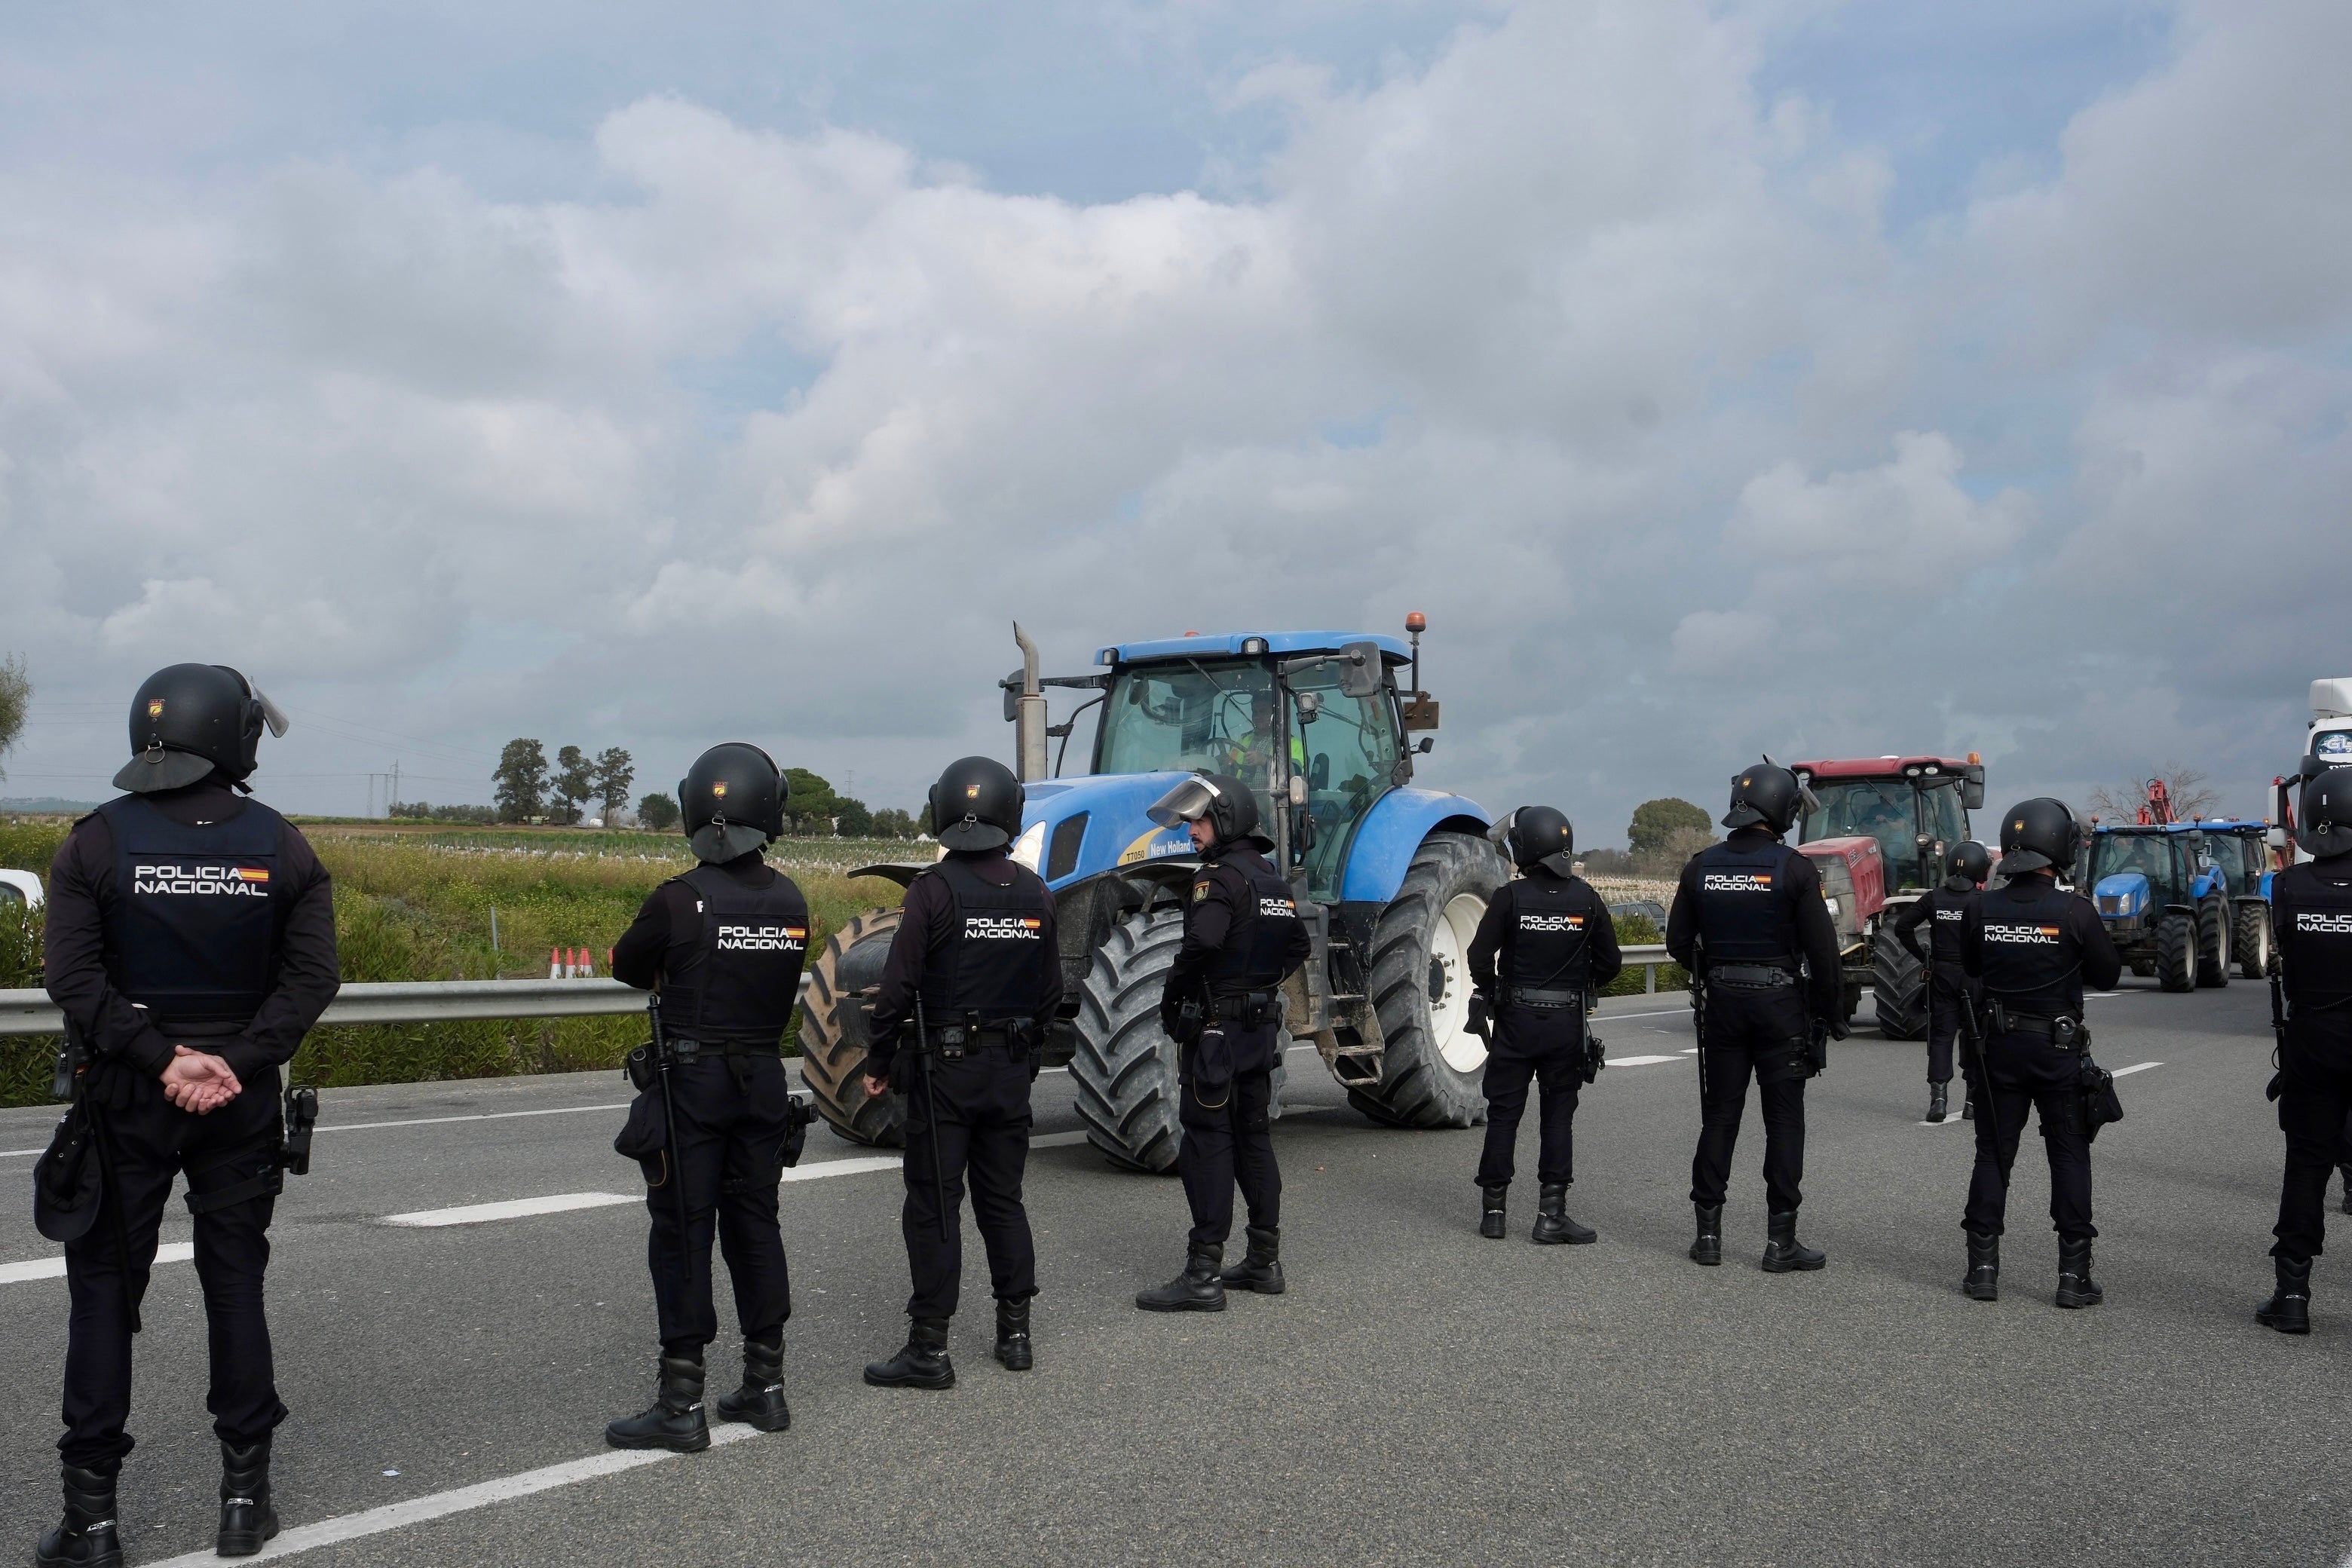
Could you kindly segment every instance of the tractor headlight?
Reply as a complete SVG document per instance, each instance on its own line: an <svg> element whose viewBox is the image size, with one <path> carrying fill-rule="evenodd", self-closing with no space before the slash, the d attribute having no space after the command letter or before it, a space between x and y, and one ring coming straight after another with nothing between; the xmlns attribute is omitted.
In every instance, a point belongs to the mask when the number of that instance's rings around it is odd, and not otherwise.
<svg viewBox="0 0 2352 1568"><path fill-rule="evenodd" d="M1025 829L1015 841L1010 852L1010 859L1035 873L1039 871L1045 840L1045 824L1039 822Z"/></svg>

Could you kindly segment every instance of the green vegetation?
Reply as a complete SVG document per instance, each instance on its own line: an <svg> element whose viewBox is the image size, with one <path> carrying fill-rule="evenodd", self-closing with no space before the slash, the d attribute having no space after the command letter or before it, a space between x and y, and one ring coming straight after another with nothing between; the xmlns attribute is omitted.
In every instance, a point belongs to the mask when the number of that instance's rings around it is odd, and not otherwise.
<svg viewBox="0 0 2352 1568"><path fill-rule="evenodd" d="M31 691L26 661L21 655L12 654L0 660L0 756L5 756L20 736L28 713ZM0 780L5 780L5 769L0 769Z"/></svg>
<svg viewBox="0 0 2352 1568"><path fill-rule="evenodd" d="M312 827L308 836L333 878L342 975L351 982L543 977L551 948L587 948L603 973L607 953L654 886L693 864L677 836L526 829L376 831ZM325 1027L313 1031L293 1065L299 1079L335 1086L467 1078L612 1067L646 1032L640 1017L493 1020L441 1025ZM902 846L835 840L779 841L771 858L796 879L811 903L813 952L853 914L898 900L895 883L845 875L856 865L886 858ZM0 1040L0 1104L36 1103L47 1098L54 1039ZM39 985L37 922L0 921L0 986ZM0 863L46 871L68 823L0 826Z"/></svg>

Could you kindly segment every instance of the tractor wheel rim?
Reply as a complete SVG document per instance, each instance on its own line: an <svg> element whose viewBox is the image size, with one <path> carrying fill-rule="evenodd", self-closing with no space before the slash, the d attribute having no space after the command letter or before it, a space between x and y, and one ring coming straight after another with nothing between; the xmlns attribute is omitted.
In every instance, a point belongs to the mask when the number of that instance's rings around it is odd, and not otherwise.
<svg viewBox="0 0 2352 1568"><path fill-rule="evenodd" d="M1474 893L1463 893L1450 900L1433 923L1430 944L1429 993L1432 1036L1439 1056L1456 1072L1475 1072L1488 1054L1486 1042L1466 1029L1471 986L1465 954L1486 910L1486 900Z"/></svg>

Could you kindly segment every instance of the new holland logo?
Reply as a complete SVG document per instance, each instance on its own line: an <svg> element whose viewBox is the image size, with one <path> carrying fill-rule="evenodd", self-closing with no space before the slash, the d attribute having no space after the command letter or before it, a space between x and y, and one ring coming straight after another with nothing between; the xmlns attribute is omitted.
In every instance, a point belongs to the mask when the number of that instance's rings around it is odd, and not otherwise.
<svg viewBox="0 0 2352 1568"><path fill-rule="evenodd" d="M963 933L967 939L986 940L1041 940L1042 920L1027 917L966 915Z"/></svg>
<svg viewBox="0 0 2352 1568"><path fill-rule="evenodd" d="M1999 943L2037 945L2058 945L2062 929L2055 926L2033 925L1999 925L1988 923L1983 928L1984 940Z"/></svg>
<svg viewBox="0 0 2352 1568"><path fill-rule="evenodd" d="M722 923L718 929L717 946L720 951L752 952L789 952L805 949L806 929L771 924L746 925Z"/></svg>
<svg viewBox="0 0 2352 1568"><path fill-rule="evenodd" d="M2352 934L2352 914L2336 914L2311 911L2298 911L2294 930L2300 932L2316 934Z"/></svg>
<svg viewBox="0 0 2352 1568"><path fill-rule="evenodd" d="M1519 929L1524 931L1542 933L1570 933L1580 931L1584 925L1584 917L1578 914L1553 914L1523 912L1519 917Z"/></svg>
<svg viewBox="0 0 2352 1568"><path fill-rule="evenodd" d="M270 873L265 868L227 866L184 866L171 863L134 864L134 894L176 896L221 896L266 898Z"/></svg>
<svg viewBox="0 0 2352 1568"><path fill-rule="evenodd" d="M1297 915L1296 903L1290 900L1262 897L1258 900L1258 914L1262 917L1287 919L1295 919Z"/></svg>
<svg viewBox="0 0 2352 1568"><path fill-rule="evenodd" d="M1769 873L1711 872L1703 875L1702 891L1735 893L1770 892L1774 877Z"/></svg>

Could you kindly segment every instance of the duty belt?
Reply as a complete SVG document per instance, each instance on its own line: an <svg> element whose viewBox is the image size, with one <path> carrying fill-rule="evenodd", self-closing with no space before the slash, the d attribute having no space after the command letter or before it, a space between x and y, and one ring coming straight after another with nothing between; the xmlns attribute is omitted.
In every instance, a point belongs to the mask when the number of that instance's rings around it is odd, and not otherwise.
<svg viewBox="0 0 2352 1568"><path fill-rule="evenodd" d="M1772 989L1796 986L1798 977L1788 970L1775 965L1717 963L1706 970L1706 980L1711 984L1723 984L1737 989Z"/></svg>
<svg viewBox="0 0 2352 1568"><path fill-rule="evenodd" d="M1546 1010L1581 1006L1586 999L1582 991L1513 987L1507 991L1507 1000L1513 1005Z"/></svg>
<svg viewBox="0 0 2352 1568"><path fill-rule="evenodd" d="M2083 1021L2073 1017L2053 1018L2009 1014L2004 1010L1997 1019L1996 1033L2024 1035L2045 1040L2062 1049L2077 1050L2082 1048L2084 1034Z"/></svg>
<svg viewBox="0 0 2352 1568"><path fill-rule="evenodd" d="M706 1054L722 1054L730 1056L781 1056L781 1048L779 1044L751 1045L726 1042L703 1042L688 1039L671 1038L665 1042L677 1059L687 1060Z"/></svg>
<svg viewBox="0 0 2352 1568"><path fill-rule="evenodd" d="M929 1032L929 1048L947 1061L960 1060L970 1052L992 1047L1003 1048L1008 1056L1024 1056L1030 1050L1034 1027L1024 1020L990 1026L959 1025L936 1027Z"/></svg>
<svg viewBox="0 0 2352 1568"><path fill-rule="evenodd" d="M1279 994L1268 991L1249 991L1226 994L1213 998L1213 1010L1219 1018L1257 1024L1274 1021L1278 1012Z"/></svg>

